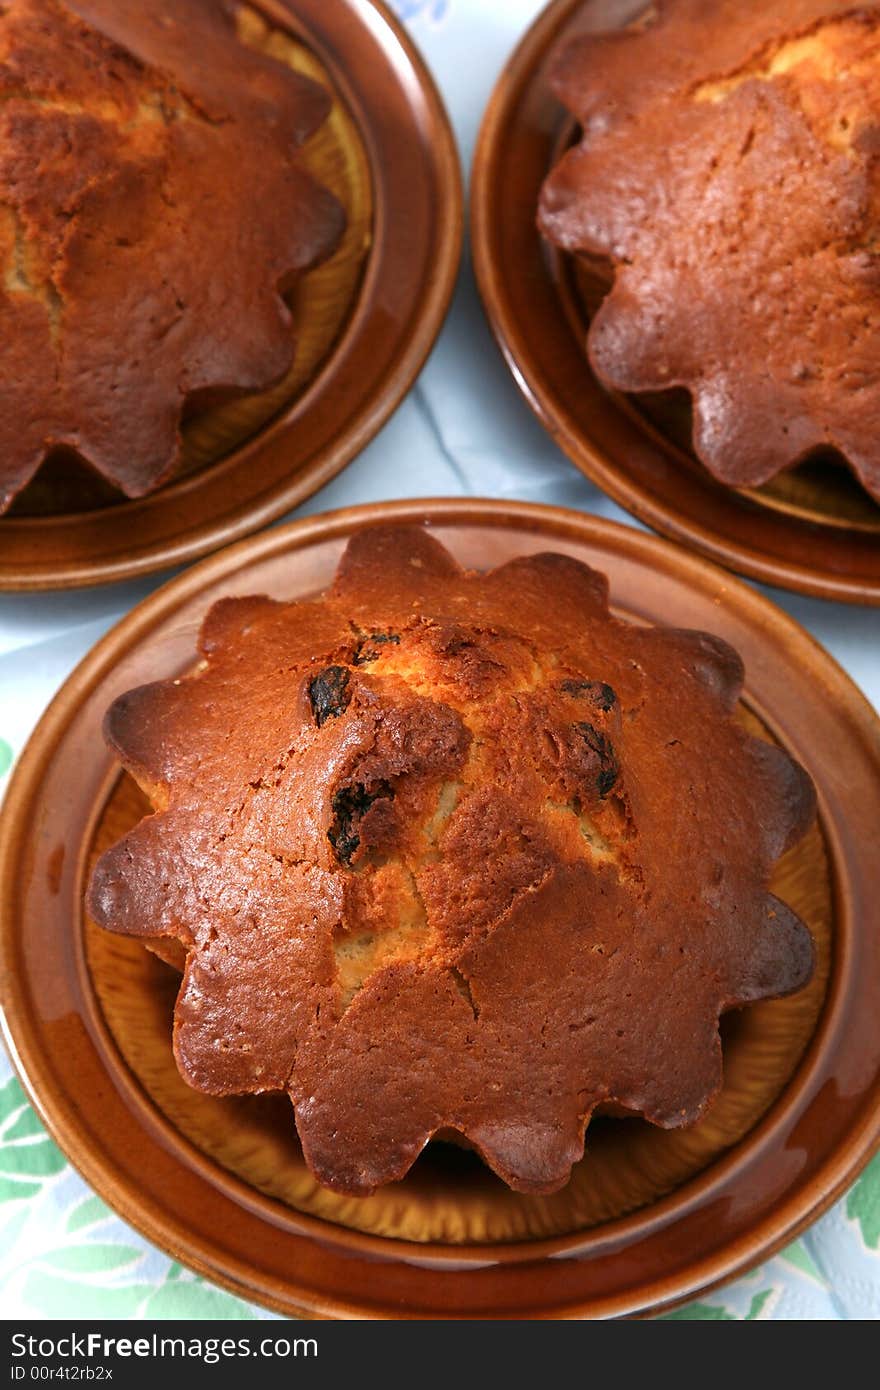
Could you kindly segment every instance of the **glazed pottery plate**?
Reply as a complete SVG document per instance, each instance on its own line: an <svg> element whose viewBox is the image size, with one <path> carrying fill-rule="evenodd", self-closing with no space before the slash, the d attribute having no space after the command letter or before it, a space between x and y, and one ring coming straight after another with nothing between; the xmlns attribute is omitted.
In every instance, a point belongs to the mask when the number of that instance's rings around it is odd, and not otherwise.
<svg viewBox="0 0 880 1390"><path fill-rule="evenodd" d="M736 491L717 482L692 454L690 401L685 391L627 397L604 389L592 372L586 353L587 328L608 286L574 258L558 251L540 237L535 222L540 185L566 148L578 139L578 128L550 90L549 73L557 48L576 35L620 28L645 13L645 0L552 0L527 33L500 77L486 112L474 160L472 184L472 230L477 278L492 328L520 388L542 423L575 464L616 501L655 529L730 568L770 584L840 601L880 604L880 508L835 457L815 457L757 489Z"/></svg>
<svg viewBox="0 0 880 1390"><path fill-rule="evenodd" d="M684 1299L758 1263L815 1218L854 1178L880 1138L880 901L872 828L880 822L880 725L865 700L827 654L794 622L745 585L669 543L594 518L533 505L448 500L357 508L299 522L241 543L191 569L136 608L74 672L43 718L21 759L8 794L0 843L0 979L7 1043L38 1110L71 1161L120 1214L171 1255L242 1295L288 1314L383 1317L561 1317L637 1315ZM319 1188L303 1163L288 1101L278 1096L218 1099L191 1091L176 1072L170 1024L180 974L136 941L100 931L83 916L84 887L95 856L145 814L145 801L104 747L102 715L120 691L191 667L200 620L220 596L267 593L279 599L306 596L325 588L352 531L378 521L424 522L464 565L484 570L521 555L554 549L608 573L614 611L635 621L704 629L721 635L741 651L748 675L738 717L757 735L780 743L809 769L819 792L819 822L778 865L771 885L809 924L818 950L816 978L802 993L728 1015L723 1022L725 1085L704 1120L686 1131L661 1131L638 1119L600 1119L589 1127L586 1154L563 1191L543 1197L511 1193L471 1152L432 1142L405 1180L359 1200Z"/></svg>
<svg viewBox="0 0 880 1390"><path fill-rule="evenodd" d="M0 590L43 589L106 583L184 563L259 529L311 495L361 451L402 399L417 374L442 324L457 273L461 240L461 189L457 154L446 114L429 73L405 32L384 5L368 0L250 0L240 13L244 40L324 84L335 97L330 117L301 150L305 166L341 200L347 212L347 230L335 255L300 278L290 295L297 344L293 367L283 381L269 391L206 408L184 420L182 461L175 479L143 499L127 500L71 455L49 458L0 523Z"/></svg>

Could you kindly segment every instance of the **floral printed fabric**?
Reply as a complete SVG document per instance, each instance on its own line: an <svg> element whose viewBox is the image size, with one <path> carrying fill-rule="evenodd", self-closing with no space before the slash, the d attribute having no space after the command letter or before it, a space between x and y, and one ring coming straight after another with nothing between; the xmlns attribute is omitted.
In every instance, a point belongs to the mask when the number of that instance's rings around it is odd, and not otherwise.
<svg viewBox="0 0 880 1390"><path fill-rule="evenodd" d="M181 1268L142 1239L88 1189L44 1132L4 1055L0 1053L0 1284L4 1317L272 1318L266 1310L246 1304ZM581 508L622 521L630 521L580 477L533 423L489 342L472 286L466 281L440 343L414 392L373 445L302 510L311 512L404 494L512 496ZM880 1316L880 1156L876 1157L844 1199L787 1250L747 1276L664 1316L675 1320L874 1319ZM150 581L76 595L0 596L0 795L12 763L57 687L108 627L160 580ZM396 5L433 68L446 98L468 168L480 114L505 57L544 0L397 0ZM875 614L774 594L832 650L876 704L880 702Z"/></svg>

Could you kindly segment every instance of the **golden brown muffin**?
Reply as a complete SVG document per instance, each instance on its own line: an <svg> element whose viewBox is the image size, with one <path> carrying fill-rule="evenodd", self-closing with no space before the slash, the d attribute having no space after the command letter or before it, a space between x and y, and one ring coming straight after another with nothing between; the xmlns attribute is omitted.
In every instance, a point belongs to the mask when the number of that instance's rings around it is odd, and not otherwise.
<svg viewBox="0 0 880 1390"><path fill-rule="evenodd" d="M344 227L340 204L299 166L297 149L323 121L331 105L327 90L237 41L233 0L147 0L121 5L115 0L11 0L0 6L0 511L5 509L55 447L66 445L130 497L148 493L168 477L178 459L182 409L223 395L261 390L281 378L291 365L294 347L289 311L280 295L296 275L332 251Z"/></svg>
<svg viewBox="0 0 880 1390"><path fill-rule="evenodd" d="M664 1127L693 1123L721 1084L718 1016L726 1008L799 989L812 972L812 940L802 922L767 890L770 866L803 832L814 812L813 785L782 750L747 735L731 716L742 684L742 662L727 644L703 633L638 627L609 616L606 578L562 554L532 555L484 575L466 572L419 527L361 531L349 544L329 592L291 604L260 597L223 600L210 610L201 633L202 664L190 675L136 689L116 700L105 720L107 740L158 808L97 862L89 907L99 925L134 936L176 938L188 953L173 1029L177 1064L190 1085L218 1095L288 1090L307 1162L322 1184L359 1194L403 1176L432 1135L454 1131L466 1137L509 1186L550 1192L566 1182L594 1108L613 1102Z"/></svg>
<svg viewBox="0 0 880 1390"><path fill-rule="evenodd" d="M542 190L538 222L545 236L567 251L611 260L614 286L589 329L589 358L598 377L611 388L637 392L684 386L694 399L694 450L714 476L732 486L758 486L819 447L839 450L869 493L880 500L880 188L880 6L821 0L660 0L637 28L584 38L565 46L555 65L554 90L582 126L582 140L557 165Z"/></svg>

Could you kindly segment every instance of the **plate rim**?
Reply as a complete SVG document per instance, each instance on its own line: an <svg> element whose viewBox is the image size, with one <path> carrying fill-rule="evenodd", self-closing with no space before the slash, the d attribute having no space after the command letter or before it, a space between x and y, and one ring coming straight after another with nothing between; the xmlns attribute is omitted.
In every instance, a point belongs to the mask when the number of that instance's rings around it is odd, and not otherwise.
<svg viewBox="0 0 880 1390"><path fill-rule="evenodd" d="M331 351L300 395L229 453L194 474L171 481L171 497L165 488L88 512L1 518L0 592L34 592L93 587L139 578L196 560L247 537L297 507L340 473L369 443L398 408L418 376L446 320L460 269L464 232L464 188L458 145L445 103L425 57L385 0L343 0L347 21L375 31L374 45L384 50L389 71L395 64L388 50L389 39L406 61L406 74L399 78L400 97L411 104L411 91L416 89L425 129L413 117L409 128L422 153L426 184L424 196L443 209L443 217L431 217L431 242L420 249L419 292L395 329L393 345L386 350L384 370L344 423L342 434L334 423L300 468L275 480L266 490L258 479L264 453L280 458L288 436L299 427L299 414L314 396L326 393L333 369L363 338L366 316L380 273L387 280L395 278L394 255L370 256L348 320ZM96 561L88 551L89 535L84 529L81 553L38 554L41 541L77 526L111 529L113 520L143 514L148 524L155 508L168 511L171 533L142 544L133 524L124 553L119 549ZM211 474L235 466L253 466L257 479L247 497L205 523L188 517L182 527L172 520L182 497L198 491ZM320 26L304 23L291 0L248 0L259 12L302 32L311 42L332 37L335 21L321 0L310 0L312 17L325 15ZM378 191L375 130L361 124L359 128ZM334 82L347 99L352 95L344 72L334 73ZM389 220L377 195L373 221L382 226ZM375 11L372 24L365 15L368 9ZM393 162L385 161L384 177Z"/></svg>
<svg viewBox="0 0 880 1390"><path fill-rule="evenodd" d="M734 580L704 560L661 539L594 516L536 504L445 498L362 505L307 518L250 538L208 558L150 595L108 632L73 671L46 710L17 764L0 817L0 897L3 919L0 923L0 1021L13 1064L50 1133L90 1185L154 1244L239 1295L290 1314L293 1310L307 1315L425 1317L424 1311L369 1308L325 1300L317 1307L307 1288L267 1289L249 1281L241 1263L233 1270L221 1265L182 1227L169 1228L160 1211L145 1210L127 1188L125 1174L106 1173L101 1150L88 1147L71 1123L69 1096L62 1096L61 1115L45 1049L33 1040L39 1031L26 1013L24 982L14 977L18 937L8 928L21 860L16 850L30 832L22 816L38 793L43 771L85 695L114 666L114 652L147 641L155 626L202 592L262 561L315 542L344 538L360 525L391 521L428 521L438 524L509 527L516 531L604 543L613 551L671 563L679 575L720 588L759 621L761 617L821 664L826 680L843 692L859 723L859 732L876 740L877 774L880 778L880 721L863 694L827 652L792 618L741 581ZM594 1296L584 1308L542 1309L540 1316L638 1315L674 1306L727 1281L786 1244L833 1202L880 1145L880 1089L871 1106L859 1109L860 1124L851 1126L809 1184L809 1202L800 1190L781 1203L784 1219L775 1214L776 1229L767 1237L767 1220L696 1265L690 1265L670 1290L668 1277L638 1291L651 1296L649 1305L613 1293L607 1311ZM375 1251L408 1244L362 1234L293 1213L298 1223L329 1227L325 1243L359 1248L375 1261ZM821 1033L837 1016L830 997L841 977L833 972L831 990L814 1037L795 1074L809 1065ZM576 1236L529 1243L529 1253L518 1260L520 1268L541 1267L540 1246L576 1246ZM476 1263L494 1247L444 1247L458 1263ZM736 1151L723 1157L685 1186L716 1181L720 1166L736 1162ZM412 1245L415 1264L436 1265L440 1251L429 1245ZM755 1129L769 1124L787 1089ZM247 1187L244 1181L224 1172L224 1180ZM256 1193L260 1206L275 1202ZM670 1199L650 1205L654 1211Z"/></svg>
<svg viewBox="0 0 880 1390"><path fill-rule="evenodd" d="M615 502L661 535L728 569L769 585L820 598L868 606L880 606L880 575L840 575L832 566L820 571L752 545L727 538L711 519L703 522L667 503L659 491L628 475L601 446L575 425L531 348L527 328L509 302L503 273L493 253L496 224L504 210L493 211L493 165L499 160L506 139L506 121L534 86L536 67L545 60L561 29L574 18L577 10L595 4L598 0L549 0L520 37L496 80L481 120L470 169L470 233L476 282L491 331L517 387L541 425L574 465ZM729 489L743 504L764 512L745 490ZM799 519L800 529L820 531L820 524ZM789 523L786 515L773 508L780 525ZM842 536L853 533L852 528L834 527ZM584 356L584 372L595 381Z"/></svg>

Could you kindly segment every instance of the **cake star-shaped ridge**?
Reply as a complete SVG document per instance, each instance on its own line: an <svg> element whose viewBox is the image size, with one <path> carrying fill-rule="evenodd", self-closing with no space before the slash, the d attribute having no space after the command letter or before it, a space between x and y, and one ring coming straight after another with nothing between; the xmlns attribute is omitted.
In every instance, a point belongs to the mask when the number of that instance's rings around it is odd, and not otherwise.
<svg viewBox="0 0 880 1390"><path fill-rule="evenodd" d="M325 88L239 40L233 0L141 0L135 5L108 0L14 0L0 8L0 512L6 509L53 450L68 448L129 497L140 497L166 481L179 461L184 410L270 387L288 372L296 349L290 311L282 297L298 275L333 251L345 226L343 208L303 167L297 149L327 118L332 100Z"/></svg>
<svg viewBox="0 0 880 1390"><path fill-rule="evenodd" d="M562 47L554 64L553 89L581 126L581 139L553 169L542 190L538 219L543 234L566 251L610 265L614 283L590 326L587 352L598 378L610 387L631 393L685 387L694 402L694 451L714 476L731 487L757 487L818 449L836 449L874 499L880 500L880 255L876 231L880 209L880 5L853 6L845 0L791 0L783 5L746 0L657 0L642 23L615 33L587 35Z"/></svg>
<svg viewBox="0 0 880 1390"><path fill-rule="evenodd" d="M97 862L88 898L98 924L138 938L176 938L188 954L173 1027L176 1062L191 1086L219 1095L287 1090L306 1159L321 1183L356 1195L403 1176L431 1137L457 1131L515 1189L540 1192L558 1189L583 1151L585 1125L596 1108L613 1103L665 1127L698 1120L721 1083L718 1014L731 1007L798 989L813 969L810 932L767 888L771 864L803 833L815 810L811 782L784 751L748 735L732 716L744 675L735 651L707 634L629 624L610 615L605 577L564 554L527 555L486 574L464 571L422 527L370 528L353 536L327 593L291 603L247 596L215 603L201 628L201 663L190 673L121 695L106 715L106 738L157 808Z"/></svg>

